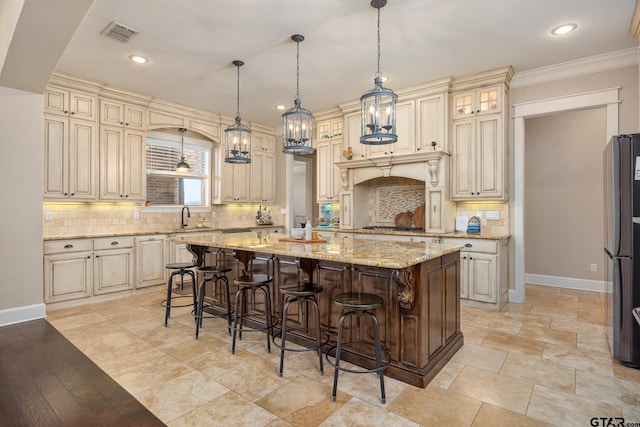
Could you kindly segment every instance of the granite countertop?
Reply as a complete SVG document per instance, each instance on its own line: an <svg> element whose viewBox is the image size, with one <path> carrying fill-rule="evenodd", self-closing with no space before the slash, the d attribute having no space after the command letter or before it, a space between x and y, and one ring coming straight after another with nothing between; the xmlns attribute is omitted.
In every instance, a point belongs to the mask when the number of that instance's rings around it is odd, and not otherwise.
<svg viewBox="0 0 640 427"><path fill-rule="evenodd" d="M310 243L303 241L281 241L282 235L271 233L248 232L233 234L216 234L197 236L181 235L170 239L175 242L198 245L251 251L272 254L333 261L351 264L390 268L404 268L457 251L464 247L458 245L450 245L407 242L382 241L360 238L355 234L351 237L327 238L325 243Z"/></svg>
<svg viewBox="0 0 640 427"><path fill-rule="evenodd" d="M334 232L360 234L370 234L393 235L414 236L418 237L451 238L466 238L477 239L498 240L510 238L510 234L469 233L459 232L437 233L432 233L420 231L401 231L387 230L355 229L323 228L313 228L320 233L325 232Z"/></svg>

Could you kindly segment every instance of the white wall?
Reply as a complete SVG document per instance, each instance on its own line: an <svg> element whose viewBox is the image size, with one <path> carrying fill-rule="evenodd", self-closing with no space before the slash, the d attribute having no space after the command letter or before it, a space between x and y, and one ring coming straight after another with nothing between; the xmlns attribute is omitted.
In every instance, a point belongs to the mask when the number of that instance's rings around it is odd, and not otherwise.
<svg viewBox="0 0 640 427"><path fill-rule="evenodd" d="M43 316L45 311L43 300L42 185L43 181L42 152L42 95L25 92L0 86L0 117L2 164L0 168L0 198L3 207L0 211L0 270L3 274L0 283L0 325Z"/></svg>

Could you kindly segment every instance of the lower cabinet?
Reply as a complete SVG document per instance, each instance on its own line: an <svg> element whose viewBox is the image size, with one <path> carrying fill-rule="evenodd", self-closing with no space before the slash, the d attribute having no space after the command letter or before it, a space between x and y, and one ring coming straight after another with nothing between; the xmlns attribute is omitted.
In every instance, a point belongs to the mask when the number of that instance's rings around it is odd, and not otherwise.
<svg viewBox="0 0 640 427"><path fill-rule="evenodd" d="M94 260L93 294L97 295L131 289L133 289L134 277L134 238L129 237L125 238L101 238L93 240Z"/></svg>
<svg viewBox="0 0 640 427"><path fill-rule="evenodd" d="M93 279L93 260L92 256L93 244L92 240L78 239L74 240L52 241L44 242L44 303L51 303L72 300L91 296Z"/></svg>
<svg viewBox="0 0 640 427"><path fill-rule="evenodd" d="M135 238L136 264L136 275L135 286L138 288L162 284L166 281L166 242L166 235L155 235L153 236L140 236Z"/></svg>
<svg viewBox="0 0 640 427"><path fill-rule="evenodd" d="M460 298L470 305L493 308L500 310L508 298L508 239L495 240L481 239L447 238L442 238L442 244L461 245L465 247L460 253Z"/></svg>

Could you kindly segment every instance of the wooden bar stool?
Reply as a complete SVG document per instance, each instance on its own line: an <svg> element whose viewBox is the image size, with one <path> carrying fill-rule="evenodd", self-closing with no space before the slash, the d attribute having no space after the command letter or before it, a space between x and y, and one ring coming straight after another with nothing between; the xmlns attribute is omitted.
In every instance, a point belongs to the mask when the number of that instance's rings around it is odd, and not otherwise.
<svg viewBox="0 0 640 427"><path fill-rule="evenodd" d="M376 373L380 381L381 399L381 403L386 404L386 399L384 385L384 377L383 372L388 366L391 359L389 351L381 346L380 340L379 323L375 313L375 309L383 305L383 300L380 296L373 294L357 292L336 294L332 299L333 303L342 308L342 313L339 319L337 343L329 349L326 355L327 362L335 368L334 375L334 383L331 401L335 402L336 398L339 371L344 371L354 373ZM368 369L352 369L340 366L340 354L343 347L360 348L373 348L375 354L376 364L374 368ZM374 331L374 343L372 344L360 340L360 321L363 316L367 316L372 320ZM356 320L355 341L342 342L343 325L346 318L351 316L356 316ZM336 351L335 356L335 361L330 361L329 352L335 348ZM383 352L385 356L385 361L382 357Z"/></svg>
<svg viewBox="0 0 640 427"><path fill-rule="evenodd" d="M189 263L173 263L167 264L165 268L172 271L169 276L167 283L167 298L161 302L161 306L166 307L165 314L165 320L164 325L167 326L170 315L170 311L172 306L176 308L192 306L196 308L196 278L192 268L197 267L197 264L191 262ZM180 285L182 290L184 287L184 275L190 275L192 282L192 295L180 295L172 296L173 288L173 278L179 274L181 282ZM193 298L191 303L178 305L172 304L172 300L183 299L184 298Z"/></svg>

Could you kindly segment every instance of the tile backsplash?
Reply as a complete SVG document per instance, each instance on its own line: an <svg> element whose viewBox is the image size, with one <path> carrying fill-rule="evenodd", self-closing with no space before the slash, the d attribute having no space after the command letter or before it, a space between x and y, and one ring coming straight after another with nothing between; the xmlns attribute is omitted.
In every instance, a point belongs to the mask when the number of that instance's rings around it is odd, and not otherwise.
<svg viewBox="0 0 640 427"><path fill-rule="evenodd" d="M509 206L507 202L498 202L494 203L484 202L459 202L456 207L456 215L464 215L470 218L479 212L482 214L481 223L481 232L487 234L497 234L501 235L505 234L509 234ZM487 212L493 212L498 212L499 216L499 220L487 220Z"/></svg>
<svg viewBox="0 0 640 427"><path fill-rule="evenodd" d="M179 228L181 219L181 211L160 211L155 207L146 208L136 204L104 203L43 203L43 234L45 238L72 236L99 235L105 235L117 233L151 233L169 231ZM189 227L195 227L200 221L204 217L209 227L218 228L254 227L257 223L255 219L258 206L248 205L216 205L205 212L199 211L195 208L191 208L191 217L186 219ZM270 209L274 224L279 225L283 224L284 218L280 211L280 206L271 206ZM47 222L47 213L51 216L51 220ZM139 219L134 218L139 212Z"/></svg>

